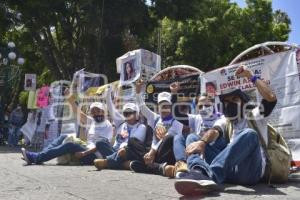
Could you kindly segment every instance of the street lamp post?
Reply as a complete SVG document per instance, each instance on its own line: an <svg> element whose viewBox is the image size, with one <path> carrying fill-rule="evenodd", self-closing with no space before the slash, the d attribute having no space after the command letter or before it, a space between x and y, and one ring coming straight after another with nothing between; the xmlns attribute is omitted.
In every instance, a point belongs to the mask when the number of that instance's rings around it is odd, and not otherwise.
<svg viewBox="0 0 300 200"><path fill-rule="evenodd" d="M17 86L17 84L20 79L21 72L20 67L20 66L24 64L25 60L19 53L17 50L14 42L9 42L6 44L0 44L0 103L1 103L0 107L4 108L4 105L8 103L8 100L11 93L14 88L13 87L13 86Z"/></svg>

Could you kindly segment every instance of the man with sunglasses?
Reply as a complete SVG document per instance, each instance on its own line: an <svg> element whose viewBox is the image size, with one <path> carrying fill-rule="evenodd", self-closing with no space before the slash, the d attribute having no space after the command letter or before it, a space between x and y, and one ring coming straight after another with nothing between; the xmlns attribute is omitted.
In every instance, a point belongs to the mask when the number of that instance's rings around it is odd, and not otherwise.
<svg viewBox="0 0 300 200"><path fill-rule="evenodd" d="M253 185L260 181L265 176L266 162L266 156L261 144L263 142L268 146L268 131L266 118L270 115L276 104L277 100L276 96L268 85L258 77L250 70L244 66L240 66L234 74L239 78L245 78L250 80L256 87L262 98L261 105L255 106L250 102L250 98L243 92L237 88L223 92L219 97L223 106L225 118L219 119L206 137L200 140L196 138L188 138L191 148L187 149L188 157L187 161L190 171L186 173L181 174L180 179L175 182L175 188L180 194L187 195L197 195L215 190L219 184L226 183L246 185ZM226 147L220 151L212 151L213 149L207 149L208 144L221 136L226 139ZM209 151L213 160L209 163L201 157ZM255 126L250 124L255 122Z"/></svg>
<svg viewBox="0 0 300 200"><path fill-rule="evenodd" d="M148 124L153 130L153 138L151 148L149 152L144 155L144 161L135 161L131 162L130 167L133 171L140 173L148 173L160 175L165 175L164 169L166 165L175 165L175 160L173 150L173 140L174 136L182 133L183 125L175 119L172 114L172 109L171 94L167 92L162 92L158 94L158 110L159 114L152 111L147 107L144 101L141 93L144 82L141 80L137 80L136 85L137 101L143 115L147 120Z"/></svg>
<svg viewBox="0 0 300 200"><path fill-rule="evenodd" d="M145 141L146 135L146 125L139 123L139 109L137 105L133 103L126 103L123 107L122 111L123 115L116 110L114 105L112 101L112 87L109 87L107 92L106 99L107 105L114 122L115 127L117 132L115 142L113 146L110 144L108 140L103 139L97 142L96 146L99 152L103 155L104 159L98 159L94 161L95 167L100 170L105 168L114 169L129 169L130 160L135 160L136 158L135 154L132 151L132 147L129 151L127 147L128 145L132 146L132 143L134 143L138 150L145 151L143 145Z"/></svg>
<svg viewBox="0 0 300 200"><path fill-rule="evenodd" d="M187 154L192 147L186 145L191 143L187 139L187 137L199 140L206 137L205 135L210 133L209 129L213 127L215 122L223 116L219 113L214 110L214 99L206 94L202 94L197 100L196 104L197 106L196 110L198 114L187 114L180 112L179 107L181 103L177 103L177 96L180 86L178 82L175 82L170 85L170 89L172 94L172 102L175 107L175 113L176 119L184 124L187 119L188 121L187 127L185 126L183 134L175 136L173 148L176 161L176 165L167 165L165 168L166 176L173 178L181 172L187 172L188 170L187 163L186 165ZM212 143L207 146L207 148L210 147L220 149L226 144L222 137L219 137ZM209 162L211 158L207 154L206 158ZM203 145L201 148L205 148Z"/></svg>

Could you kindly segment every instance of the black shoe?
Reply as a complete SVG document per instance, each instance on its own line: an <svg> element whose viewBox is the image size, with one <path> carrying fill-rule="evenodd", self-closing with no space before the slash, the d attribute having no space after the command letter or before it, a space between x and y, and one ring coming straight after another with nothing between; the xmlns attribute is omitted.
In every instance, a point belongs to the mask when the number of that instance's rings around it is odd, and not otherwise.
<svg viewBox="0 0 300 200"><path fill-rule="evenodd" d="M139 161L131 161L129 166L130 170L135 172L138 173L147 173L147 167L143 162Z"/></svg>
<svg viewBox="0 0 300 200"><path fill-rule="evenodd" d="M202 171L190 170L192 171L182 174L181 175L180 179L176 180L175 184L175 188L177 192L183 195L188 196L200 195L203 194L217 190L218 188L217 184L209 177L201 172Z"/></svg>
<svg viewBox="0 0 300 200"><path fill-rule="evenodd" d="M156 163L154 163L150 165L145 165L143 162L139 161L132 161L129 166L131 170L137 173L144 173L151 174L162 175L164 174L163 170L167 163L160 164Z"/></svg>
<svg viewBox="0 0 300 200"><path fill-rule="evenodd" d="M163 164L156 163L152 163L152 164L147 166L147 167L151 174L161 175L164 176L165 172L164 173L165 165L166 167L167 163L161 163Z"/></svg>

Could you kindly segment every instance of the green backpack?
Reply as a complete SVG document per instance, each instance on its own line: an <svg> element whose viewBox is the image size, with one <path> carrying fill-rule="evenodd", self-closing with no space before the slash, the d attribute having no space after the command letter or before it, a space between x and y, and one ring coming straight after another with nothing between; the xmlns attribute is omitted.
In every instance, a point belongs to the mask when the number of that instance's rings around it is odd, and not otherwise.
<svg viewBox="0 0 300 200"><path fill-rule="evenodd" d="M266 157L266 167L263 179L265 181L269 184L271 183L284 183L288 181L288 177L290 173L290 171L292 156L291 152L285 140L278 132L274 127L269 124L267 125L268 135L268 146L265 142L258 128L255 120L248 120L248 126L256 131L258 135ZM233 132L233 127L231 121L227 120L227 123L225 129L225 137L229 142Z"/></svg>

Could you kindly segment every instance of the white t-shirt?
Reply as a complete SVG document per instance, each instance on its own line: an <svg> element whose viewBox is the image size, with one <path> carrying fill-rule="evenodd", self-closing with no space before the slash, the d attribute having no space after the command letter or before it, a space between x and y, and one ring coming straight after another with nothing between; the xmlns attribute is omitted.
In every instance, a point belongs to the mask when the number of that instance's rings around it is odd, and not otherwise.
<svg viewBox="0 0 300 200"><path fill-rule="evenodd" d="M116 128L116 138L115 142L113 146L116 150L123 147L127 146L129 137L131 138L133 137L137 139L142 142L145 142L146 136L146 127L144 124L138 123L131 125L127 123L124 117L115 107L112 101L111 96L111 91L112 91L111 87L110 87L107 94L106 99L107 106ZM126 132L128 133L128 137L122 137L122 132Z"/></svg>
<svg viewBox="0 0 300 200"><path fill-rule="evenodd" d="M100 123L95 122L95 121L92 117L88 117L88 123L89 125L87 137L87 148L90 149L94 148L96 147L96 143L99 139L104 138L108 139L109 143L110 142L112 141L113 133L113 128L111 124L108 120L106 120ZM95 154L98 158L102 158L102 156L98 150Z"/></svg>
<svg viewBox="0 0 300 200"><path fill-rule="evenodd" d="M191 128L191 132L197 134L199 134L200 137L202 137L206 130L213 127L216 121L220 119L223 116L221 115L217 113L218 114L213 114L212 116L208 118L203 118L200 114L194 115L196 114L188 114L189 126Z"/></svg>
<svg viewBox="0 0 300 200"><path fill-rule="evenodd" d="M127 146L129 137L130 138L134 138L138 139L141 143L145 142L146 134L146 126L143 124L138 123L133 125L129 125L129 124L125 122L119 126L116 130L116 139L113 147L116 149L122 148L126 146ZM128 137L123 138L121 133L125 131L126 133L127 131Z"/></svg>
<svg viewBox="0 0 300 200"><path fill-rule="evenodd" d="M182 134L183 124L178 121L174 119L171 119L166 121L162 121L161 116L157 114L152 111L146 106L142 96L143 95L139 94L137 96L137 102L142 114L146 117L148 124L154 131L155 129L155 127L159 124L163 124L168 130L167 134L169 135L173 135ZM162 141L157 138L155 134L153 134L153 139L151 148L155 150L157 150L160 145Z"/></svg>
<svg viewBox="0 0 300 200"><path fill-rule="evenodd" d="M268 137L267 122L266 117L264 117L260 114L259 107L256 107L256 108L252 110L252 113L257 125L257 127L262 135L263 138L266 144L268 144ZM241 120L234 122L233 123L233 131L231 139L230 137L230 142L232 142L238 135L239 131L240 131L246 128L249 128L247 119L241 119ZM221 128L223 133L224 133L227 122L227 120L225 117L216 121L214 126L220 127ZM260 146L261 153L262 159L262 171L261 178L264 174L264 173L266 165L266 157L262 146Z"/></svg>

